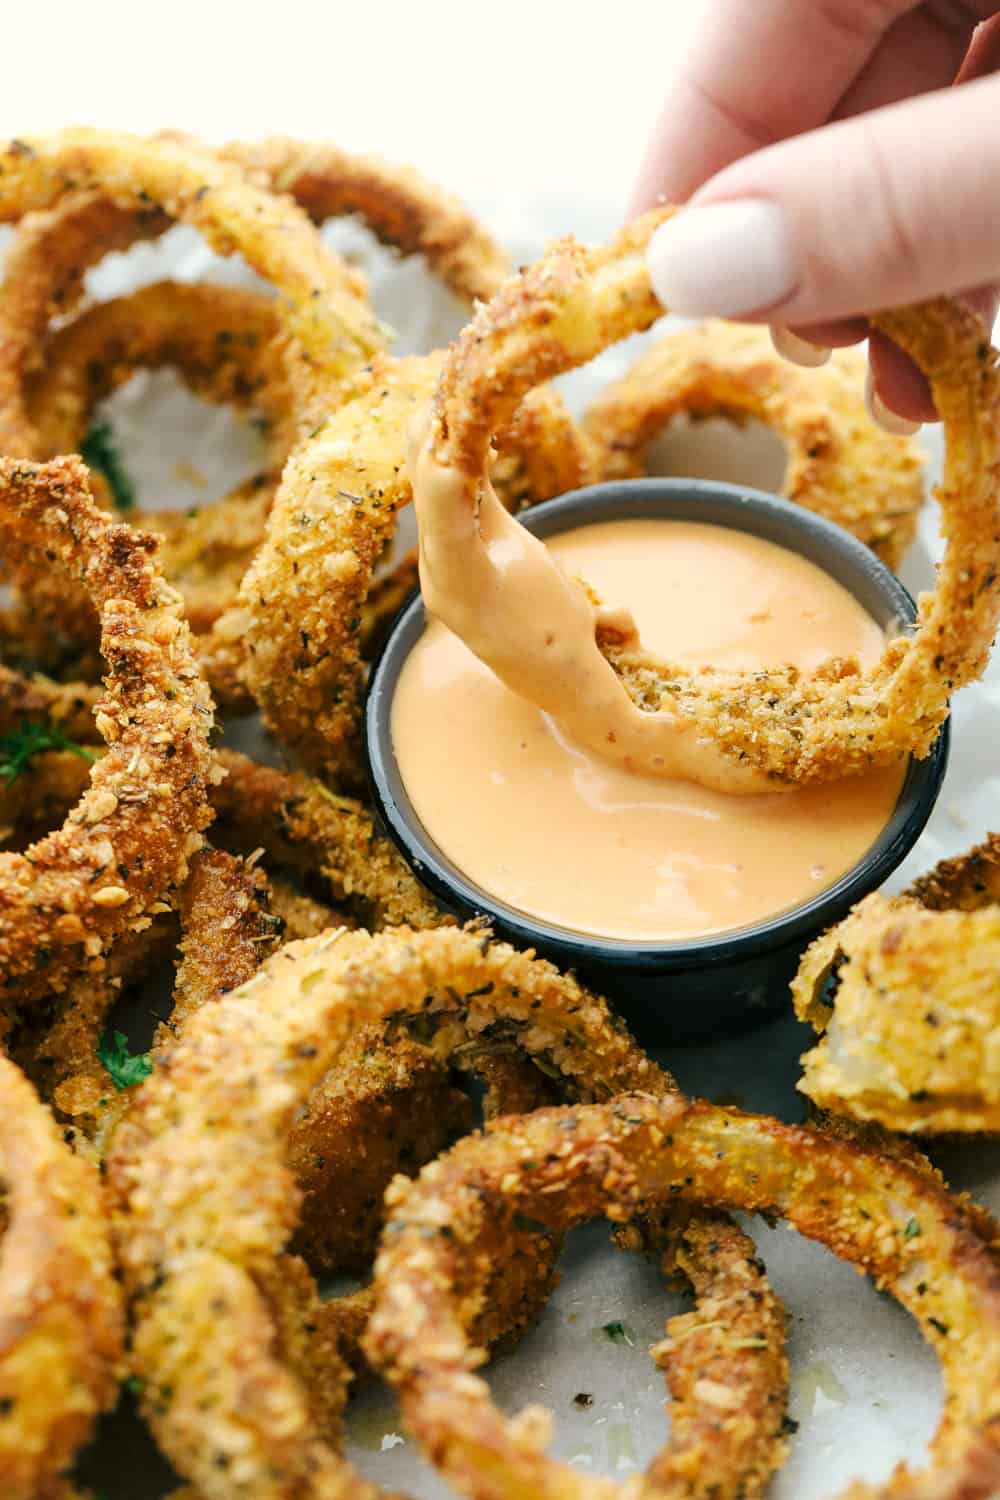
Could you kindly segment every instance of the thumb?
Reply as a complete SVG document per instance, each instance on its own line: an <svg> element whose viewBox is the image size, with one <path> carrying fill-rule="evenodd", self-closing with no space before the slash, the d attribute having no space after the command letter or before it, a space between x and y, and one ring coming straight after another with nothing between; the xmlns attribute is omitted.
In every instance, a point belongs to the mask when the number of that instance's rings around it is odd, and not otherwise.
<svg viewBox="0 0 1000 1500"><path fill-rule="evenodd" d="M1000 77L996 75L813 130L739 160L703 185L683 212L662 226L650 242L648 258L653 287L667 308L681 314L755 317L795 325L811 325L983 285L1000 278Z"/></svg>

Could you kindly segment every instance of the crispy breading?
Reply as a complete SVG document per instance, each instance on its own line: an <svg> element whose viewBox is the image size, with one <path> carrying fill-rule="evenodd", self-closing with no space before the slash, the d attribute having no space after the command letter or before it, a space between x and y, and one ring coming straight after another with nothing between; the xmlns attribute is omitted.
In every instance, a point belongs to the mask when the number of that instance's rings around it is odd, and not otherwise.
<svg viewBox="0 0 1000 1500"><path fill-rule="evenodd" d="M597 615L596 642L638 708L662 714L664 742L697 733L705 763L710 750L762 786L812 782L855 774L911 754L922 757L930 753L956 689L982 675L1000 614L1000 389L996 356L980 321L965 307L943 298L914 308L877 313L871 323L908 353L928 379L946 434L945 472L939 491L946 546L935 589L920 599L918 625L911 639L888 641L877 664L864 672L854 660L831 660L809 675L787 668L748 673L684 668L650 659L631 626ZM449 472L461 513L477 515L486 498L490 437L531 387L587 360L615 340L651 325L663 311L653 295L643 252L651 232L674 210L665 209L633 222L606 247L588 250L566 239L503 288L460 334L446 357L434 397L423 453L438 472ZM488 579L496 624L489 641L476 640L485 660L504 651L502 579L495 567ZM476 527L468 547L486 573L493 564ZM553 563L553 588L565 586Z"/></svg>
<svg viewBox="0 0 1000 1500"><path fill-rule="evenodd" d="M283 772L257 763L235 751L219 751L219 763L226 776L213 793L213 805L218 813L220 838L228 846L246 854L263 847L270 867L290 869L303 877L322 877L334 902L355 913L372 930L402 923L417 927L436 927L444 918L431 896L421 887L393 845L375 829L370 812L360 801L336 794L303 773Z"/></svg>
<svg viewBox="0 0 1000 1500"><path fill-rule="evenodd" d="M191 654L189 630L181 617L179 598L158 573L155 538L112 523L91 501L84 467L74 458L39 466L15 460L0 460L0 514L6 512L12 538L6 550L16 571L20 547L45 548L51 567L81 575L102 617L102 651L110 669L95 721L108 747L94 766L89 787L63 826L23 853L0 853L0 997L15 997L19 1005L64 987L73 973L101 965L105 948L120 934L143 928L184 880L189 859L211 817L207 794L216 772L208 737L213 723L211 700Z"/></svg>
<svg viewBox="0 0 1000 1500"><path fill-rule="evenodd" d="M431 932L390 929L376 936L344 931L283 948L247 985L191 1018L180 1041L144 1086L118 1133L108 1167L109 1198L122 1265L136 1315L135 1358L144 1385L143 1410L173 1464L211 1500L268 1495L371 1496L375 1494L320 1437L299 1380L275 1355L273 1321L255 1283L256 1273L280 1254L295 1224L297 1203L286 1161L286 1140L302 1105L359 1026L409 1012L459 1022L470 1038L511 1039L584 1099L638 1086L667 1095L674 1082L642 1054L603 1004L548 964L490 940L482 931L440 928ZM494 1247L491 1270L503 1266L504 1251ZM517 1232L535 1234L527 1219Z"/></svg>
<svg viewBox="0 0 1000 1500"><path fill-rule="evenodd" d="M845 1493L852 1498L934 1496L936 1500L986 1500L1000 1481L1000 1270L947 1195L928 1175L897 1159L806 1129L684 1098L633 1094L604 1105L544 1111L499 1122L480 1136L467 1138L424 1170L415 1183L398 1182L391 1191L391 1214L376 1267L376 1308L364 1343L375 1365L399 1392L405 1421L435 1464L467 1494L474 1497L609 1496L610 1485L546 1456L547 1414L533 1408L507 1419L493 1405L487 1384L471 1373L479 1359L465 1332L485 1271L513 1214L527 1214L559 1229L599 1215L625 1220L660 1193L755 1212L775 1213L868 1273L910 1311L941 1361L945 1387L944 1415L932 1444L930 1468L918 1474L902 1463L882 1485L855 1483ZM720 1435L733 1423L751 1441L762 1414L746 1404L746 1387L732 1379L700 1379L692 1389L717 1410ZM686 1495L699 1482L680 1471L666 1494ZM712 1478L726 1473L718 1436L711 1443Z"/></svg>
<svg viewBox="0 0 1000 1500"><path fill-rule="evenodd" d="M58 1492L59 1479L90 1435L98 1414L116 1404L123 1354L123 1319L97 1174L90 1165L75 1156L25 1078L8 1058L0 1058L0 1081L4 1104L0 1126L0 1157L8 1219L0 1251L0 1484L5 1500L34 1500Z"/></svg>
<svg viewBox="0 0 1000 1500"><path fill-rule="evenodd" d="M861 1121L877 1121L890 1129L921 1134L1000 1132L1000 987L997 983L1000 919L997 835L989 835L986 842L963 856L945 861L896 898L874 893L807 949L791 989L796 1010L820 1035L818 1044L802 1056L803 1074L798 1086L817 1107Z"/></svg>
<svg viewBox="0 0 1000 1500"><path fill-rule="evenodd" d="M715 321L670 334L641 356L622 377L603 390L586 412L585 428L598 447L602 475L608 479L642 476L644 449L674 417L683 412L696 419L721 415L741 423L753 417L770 427L785 443L787 458L782 495L840 524L868 545L891 567L896 568L915 534L917 516L924 497L922 478L923 456L914 439L887 434L868 416L864 399L867 359L856 349L837 350L825 367L803 370L778 355L765 328Z"/></svg>

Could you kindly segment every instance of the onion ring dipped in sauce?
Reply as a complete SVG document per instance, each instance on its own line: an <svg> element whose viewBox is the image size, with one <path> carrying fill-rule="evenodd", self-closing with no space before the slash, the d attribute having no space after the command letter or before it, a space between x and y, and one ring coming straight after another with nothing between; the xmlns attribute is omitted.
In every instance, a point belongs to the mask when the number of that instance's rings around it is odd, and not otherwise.
<svg viewBox="0 0 1000 1500"><path fill-rule="evenodd" d="M872 894L806 950L791 990L798 1017L811 1023L821 1039L802 1059L803 1075L797 1087L819 1108L860 1121L876 1121L892 1130L918 1134L999 1132L1000 1128L1000 995L996 979L1000 962L1000 838L991 834L985 843L959 858L946 860L899 897Z"/></svg>
<svg viewBox="0 0 1000 1500"><path fill-rule="evenodd" d="M155 538L114 523L93 504L80 461L66 458L46 465L0 460L0 513L6 512L12 539L7 554L16 577L20 549L43 550L53 566L81 576L101 615L101 648L110 669L95 721L108 747L94 767L88 790L62 827L23 853L0 853L0 997L23 1003L64 988L72 974L101 965L104 951L119 934L144 928L185 878L188 861L211 817L207 792L216 774L208 738L214 722L211 701L192 654L178 596L164 584L157 567Z"/></svg>
<svg viewBox="0 0 1000 1500"><path fill-rule="evenodd" d="M414 430L410 459L420 529L422 590L428 606L515 692L551 714L571 739L629 769L684 779L738 794L837 778L930 752L954 690L982 674L1000 612L1000 393L994 353L975 315L947 300L876 315L872 323L908 352L929 379L946 432L945 474L938 492L947 544L934 592L922 597L914 637L888 642L876 666L863 672L855 661L832 660L814 672L686 670L648 659L625 610L594 602L498 504L486 477L491 433L534 383L585 362L613 340L651 325L662 312L650 287L643 253L650 234L670 209L636 220L605 249L589 250L563 240L482 308L449 351L430 410Z"/></svg>
<svg viewBox="0 0 1000 1500"><path fill-rule="evenodd" d="M668 1191L720 1206L775 1213L871 1275L912 1313L941 1361L945 1384L944 1416L932 1443L930 1468L918 1473L902 1464L882 1486L855 1483L845 1492L853 1500L933 1496L935 1500L986 1500L1000 1482L1000 1272L984 1245L966 1225L954 1202L929 1176L896 1159L802 1128L674 1096L658 1100L635 1094L603 1105L540 1112L487 1127L486 1135L468 1138L425 1170L414 1184L397 1184L376 1273L377 1306L365 1344L371 1359L399 1391L405 1420L431 1458L461 1492L477 1500L559 1495L605 1497L618 1492L610 1481L582 1475L545 1455L547 1421L535 1408L507 1420L493 1406L487 1385L472 1373L479 1359L466 1334L466 1300L511 1213L527 1213L558 1229L600 1215L626 1220L654 1195ZM719 1405L727 1411L741 1399L736 1385L723 1382ZM653 1476L634 1493L660 1495Z"/></svg>
<svg viewBox="0 0 1000 1500"><path fill-rule="evenodd" d="M462 1026L472 1040L498 1025L580 1098L602 1097L628 1085L667 1095L673 1082L642 1054L603 1005L549 965L470 930L442 929L426 932L332 933L284 948L248 984L192 1017L166 1062L144 1085L116 1137L108 1168L111 1212L136 1321L135 1356L145 1414L174 1466L210 1500L278 1496L370 1495L374 1493L318 1435L299 1383L273 1352L273 1321L257 1281L281 1253L295 1222L296 1204L286 1157L288 1135L300 1108L358 1026L412 1013ZM782 1355L748 1370L747 1411L767 1405L775 1425L727 1424L718 1442L736 1445L740 1461L721 1470L733 1483L720 1493L735 1497L741 1479L781 1460L785 1369ZM740 1268L726 1284L735 1296L757 1294L769 1330L779 1340L782 1323L748 1243ZM705 1267L714 1298L723 1290ZM465 1308L474 1323L478 1306Z"/></svg>
<svg viewBox="0 0 1000 1500"><path fill-rule="evenodd" d="M888 434L867 415L864 396L867 361L857 349L838 350L822 369L802 369L779 356L764 328L715 321L667 335L639 358L622 377L603 390L586 412L585 427L598 448L601 477L609 479L642 476L644 449L672 419L683 412L696 420L719 415L741 423L753 417L771 428L785 443L787 460L782 495L835 522L867 544L890 568L897 568L916 531L916 520L924 497L921 450L912 439Z"/></svg>
<svg viewBox="0 0 1000 1500"><path fill-rule="evenodd" d="M32 1500L61 1493L60 1478L91 1433L98 1414L115 1406L122 1369L124 1325L98 1178L90 1164L76 1158L25 1078L8 1058L0 1058L0 1082L4 1104L0 1126L0 1170L3 1176L6 1222L0 1252L0 1486L6 1500Z"/></svg>

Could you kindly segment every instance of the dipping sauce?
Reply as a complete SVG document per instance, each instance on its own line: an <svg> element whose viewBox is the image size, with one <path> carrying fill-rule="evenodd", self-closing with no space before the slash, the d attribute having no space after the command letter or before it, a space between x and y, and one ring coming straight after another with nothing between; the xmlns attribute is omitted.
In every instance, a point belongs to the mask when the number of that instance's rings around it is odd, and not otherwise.
<svg viewBox="0 0 1000 1500"><path fill-rule="evenodd" d="M905 775L905 763L842 781L755 796L729 795L690 782L632 773L568 741L547 715L513 693L442 623L432 620L405 662L394 693L391 729L400 774L417 816L444 854L484 891L526 914L581 933L640 941L683 939L736 929L805 903L837 880L865 854L890 818ZM582 527L548 539L548 549L568 573L585 577L603 600L626 602L650 651L683 665L751 669L793 664L808 672L830 656L857 656L865 667L878 660L884 633L847 590L811 562L788 550L731 528L678 521L628 519Z"/></svg>

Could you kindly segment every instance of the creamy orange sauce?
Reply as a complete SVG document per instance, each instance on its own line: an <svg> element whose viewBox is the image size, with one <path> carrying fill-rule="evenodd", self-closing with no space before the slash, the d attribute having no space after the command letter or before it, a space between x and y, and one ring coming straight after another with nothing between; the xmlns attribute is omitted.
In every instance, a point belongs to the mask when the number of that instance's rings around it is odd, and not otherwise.
<svg viewBox="0 0 1000 1500"><path fill-rule="evenodd" d="M890 817L904 776L903 765L835 783L756 796L730 795L684 780L634 773L568 738L564 727L503 684L444 623L432 619L402 669L393 702L392 736L402 779L420 821L444 853L480 888L525 913L577 931L622 938L666 941L735 929L802 903L831 884L866 852ZM866 666L882 652L883 633L850 594L823 571L791 551L728 528L662 520L621 520L577 529L550 540L547 547L567 575L580 574L606 599L626 599L646 646L685 665L750 669L791 663L807 671L831 655L857 655Z"/></svg>

